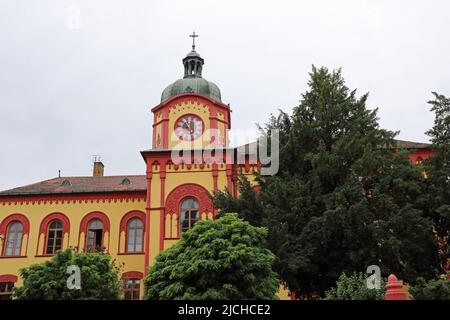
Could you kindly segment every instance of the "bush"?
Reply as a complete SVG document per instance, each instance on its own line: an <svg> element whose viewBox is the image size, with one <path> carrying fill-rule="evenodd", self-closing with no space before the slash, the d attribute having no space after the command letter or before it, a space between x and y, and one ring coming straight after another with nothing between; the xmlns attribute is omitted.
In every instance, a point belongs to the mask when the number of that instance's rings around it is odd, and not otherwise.
<svg viewBox="0 0 450 320"><path fill-rule="evenodd" d="M267 229L255 227L238 218L236 214L227 214L214 221L209 220L197 222L193 228L183 234L179 242L163 252L156 259L156 263L149 269L149 273L145 280L147 290L146 299L162 299L166 300L179 299L208 300L239 299L276 299L276 293L279 282L276 273L272 271L274 256L264 245Z"/></svg>
<svg viewBox="0 0 450 320"><path fill-rule="evenodd" d="M352 275L348 276L343 272L336 283L336 287L330 289L329 291L325 292L325 300L384 300L385 296L385 281L381 278L380 289L371 289L367 288L367 275L363 273L358 273L354 272Z"/></svg>
<svg viewBox="0 0 450 320"><path fill-rule="evenodd" d="M26 268L21 269L20 274L24 281L23 286L14 289L13 294L13 298L27 300L31 299L46 300L58 300L119 299L121 292L121 284L119 281L119 276L120 268L111 260L109 255L100 253L75 253L70 248L64 251L58 253L51 259L43 263L32 265ZM67 283L71 273L67 273L68 267L74 265L80 268L81 289L69 289Z"/></svg>
<svg viewBox="0 0 450 320"><path fill-rule="evenodd" d="M422 278L417 279L417 284L410 289L411 295L417 300L450 300L450 280L445 275L438 279L433 279L427 282Z"/></svg>

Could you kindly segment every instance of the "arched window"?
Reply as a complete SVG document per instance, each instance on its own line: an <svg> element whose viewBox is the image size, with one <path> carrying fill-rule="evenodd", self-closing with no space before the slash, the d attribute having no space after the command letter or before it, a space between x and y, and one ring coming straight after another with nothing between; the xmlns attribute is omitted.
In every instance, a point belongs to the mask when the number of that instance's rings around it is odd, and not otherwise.
<svg viewBox="0 0 450 320"><path fill-rule="evenodd" d="M67 240L69 240L70 225L70 221L68 217L64 214L60 212L52 212L45 217L41 222L39 229L38 244L38 248L43 251L40 253L43 255L52 255L56 254L56 251L64 249L64 239L67 234ZM42 243L41 240L41 235L42 237Z"/></svg>
<svg viewBox="0 0 450 320"><path fill-rule="evenodd" d="M138 218L133 218L128 222L127 229L127 252L142 252L143 246L143 222Z"/></svg>
<svg viewBox="0 0 450 320"><path fill-rule="evenodd" d="M86 251L89 252L93 252L100 251L102 250L103 238L103 225L102 221L98 219L93 219L95 220L90 221L88 227L88 231L87 246Z"/></svg>
<svg viewBox="0 0 450 320"><path fill-rule="evenodd" d="M79 247L84 246L84 252L93 252L98 250L105 251L109 251L110 229L110 222L108 216L102 212L94 211L89 213L84 216L80 223L79 236ZM80 240L83 241L80 244Z"/></svg>
<svg viewBox="0 0 450 320"><path fill-rule="evenodd" d="M189 198L182 201L180 211L180 222L181 232L184 232L188 230L193 227L195 223L199 218L199 206L198 202L194 199L193 198Z"/></svg>
<svg viewBox="0 0 450 320"><path fill-rule="evenodd" d="M21 222L17 221L12 221L8 227L7 231L6 242L4 248L4 256L20 256L21 254L21 248L23 232L23 226Z"/></svg>
<svg viewBox="0 0 450 320"><path fill-rule="evenodd" d="M56 220L51 221L48 228L47 233L46 251L44 252L47 254L54 254L62 248L63 236L63 224L60 220L54 219Z"/></svg>

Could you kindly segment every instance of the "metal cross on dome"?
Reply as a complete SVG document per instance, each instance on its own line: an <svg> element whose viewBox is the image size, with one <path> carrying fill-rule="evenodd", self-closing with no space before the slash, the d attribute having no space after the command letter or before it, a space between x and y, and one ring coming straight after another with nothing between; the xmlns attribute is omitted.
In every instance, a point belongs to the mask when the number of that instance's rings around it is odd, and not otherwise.
<svg viewBox="0 0 450 320"><path fill-rule="evenodd" d="M192 35L190 35L188 36L193 38L192 50L195 50L195 38L199 36L195 34L195 30Z"/></svg>

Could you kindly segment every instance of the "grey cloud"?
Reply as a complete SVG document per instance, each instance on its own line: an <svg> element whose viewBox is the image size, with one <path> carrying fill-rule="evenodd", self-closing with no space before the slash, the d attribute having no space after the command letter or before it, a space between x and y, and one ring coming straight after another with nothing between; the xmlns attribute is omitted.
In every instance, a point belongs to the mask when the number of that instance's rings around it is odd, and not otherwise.
<svg viewBox="0 0 450 320"><path fill-rule="evenodd" d="M151 147L151 107L156 105L165 86L182 75L181 59L190 49L190 39L186 36L194 30L200 35L197 44L198 51L205 59L204 76L220 86L224 102L231 103L233 128L252 129L255 123L262 123L279 108L289 111L296 105L306 85L312 64L342 69L348 85L362 93L370 91L369 106L378 107L381 125L388 129L401 131L400 138L407 140L428 141L424 133L432 124L433 118L426 103L433 89L450 96L450 44L445 40L449 30L448 15L450 4L446 1L239 1L235 0L221 1L113 1L109 0L83 1L5 1L1 3L0 20L0 190L26 184L56 176L59 169L66 175L89 175L91 170L91 155L100 154L106 166L105 174L143 174L146 167L138 151ZM79 30L68 27L70 6L79 8L81 21Z"/></svg>

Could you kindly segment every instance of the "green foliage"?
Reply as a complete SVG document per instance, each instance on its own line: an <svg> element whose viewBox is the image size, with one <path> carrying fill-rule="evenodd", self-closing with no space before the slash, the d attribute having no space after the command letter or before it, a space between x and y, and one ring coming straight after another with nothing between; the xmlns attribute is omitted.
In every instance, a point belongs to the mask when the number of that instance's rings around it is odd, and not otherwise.
<svg viewBox="0 0 450 320"><path fill-rule="evenodd" d="M246 179L244 175L240 175L237 177L238 189L240 196L239 198L234 198L226 188L224 192L219 192L215 193L216 201L222 204L222 207L227 208L227 212L233 212L237 213L239 217L244 218L254 226L259 226L258 224L261 220L262 217L260 216L262 209L255 193L250 182ZM218 217L223 216L219 212Z"/></svg>
<svg viewBox="0 0 450 320"><path fill-rule="evenodd" d="M344 273L341 274L336 283L336 287L331 288L329 291L325 292L325 300L385 300L385 288L386 282L381 278L380 285L380 289L368 289L367 284L367 275L362 273L357 273L355 272L348 276Z"/></svg>
<svg viewBox="0 0 450 320"><path fill-rule="evenodd" d="M297 296L310 297L320 296L335 283L341 273L366 270L368 265L379 265L385 277L393 272L404 281L411 283L419 276L433 278L442 271L439 262L437 244L432 232L433 224L427 215L427 188L422 167L411 164L405 151L401 150L393 154L395 133L378 128L377 110L368 110L366 106L367 94L357 98L356 91L346 87L340 70L331 72L324 68L317 69L313 67L308 91L302 95L302 99L291 116L283 112L277 117L272 116L262 133L268 135L276 128L280 133L280 169L276 176L258 176L261 189L258 194L253 194L250 184L241 182L241 196L236 200L225 192L216 193L213 198L215 205L224 211L237 210L243 218L258 226L262 226L268 229L267 247L276 255L274 269Z"/></svg>
<svg viewBox="0 0 450 320"><path fill-rule="evenodd" d="M51 259L43 263L35 264L21 270L20 274L24 281L23 286L14 289L14 298L24 300L81 300L120 299L121 285L118 279L120 268L111 260L109 255L98 253L74 253L70 248L64 251L58 253ZM67 271L68 266L75 265L80 268L81 276L81 290L67 288L67 280L70 275Z"/></svg>
<svg viewBox="0 0 450 320"><path fill-rule="evenodd" d="M431 106L431 110L435 113L434 127L427 132L427 133L432 139L433 144L436 146L450 146L450 98L440 94L433 92L435 99L428 102Z"/></svg>
<svg viewBox="0 0 450 320"><path fill-rule="evenodd" d="M427 282L422 278L419 278L416 285L410 288L410 292L414 298L414 299L419 300L450 300L450 279L445 275L438 279L434 279Z"/></svg>
<svg viewBox="0 0 450 320"><path fill-rule="evenodd" d="M435 99L429 102L432 111L435 112L435 119L433 128L426 133L431 137L436 155L426 160L424 164L428 175L427 184L427 193L429 197L427 202L428 216L433 220L436 233L440 246L440 250L441 264L450 268L450 185L450 98L438 94L433 92Z"/></svg>
<svg viewBox="0 0 450 320"><path fill-rule="evenodd" d="M161 299L165 300L182 299L206 300L241 299L276 299L275 294L278 288L278 281L277 276L272 270L273 254L263 246L267 232L264 228L255 227L238 218L236 214L227 214L214 221L198 221L192 229L182 234L180 241L157 256L155 264L150 268L149 273L145 280L147 290L146 299Z"/></svg>

